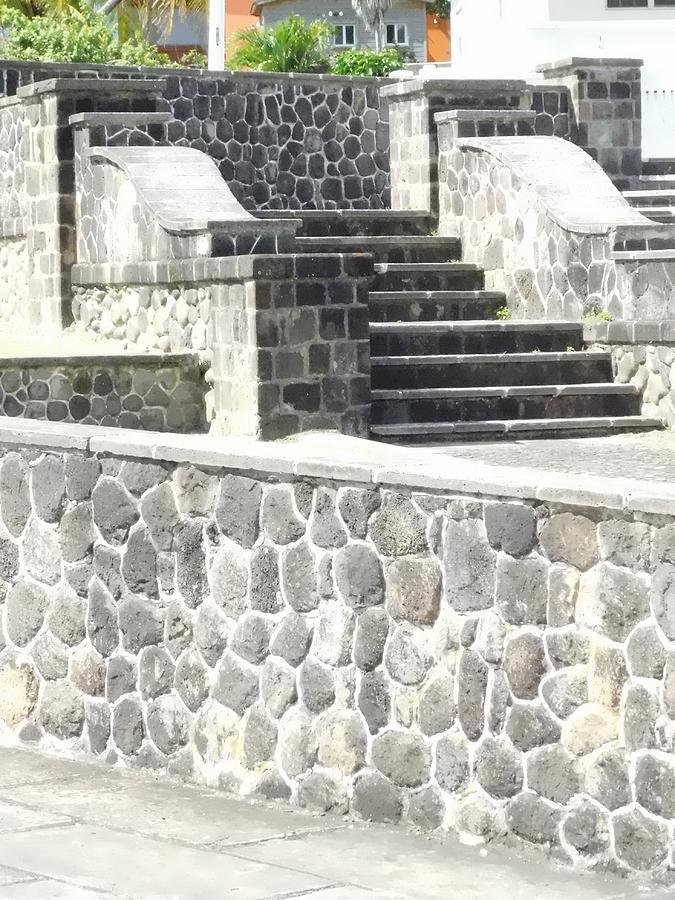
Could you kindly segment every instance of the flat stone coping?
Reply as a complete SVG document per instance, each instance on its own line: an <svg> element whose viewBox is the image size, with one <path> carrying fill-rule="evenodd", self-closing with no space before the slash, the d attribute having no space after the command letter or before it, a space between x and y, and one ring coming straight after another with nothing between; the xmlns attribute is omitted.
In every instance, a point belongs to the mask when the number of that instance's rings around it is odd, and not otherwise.
<svg viewBox="0 0 675 900"><path fill-rule="evenodd" d="M73 265L71 272L72 282L77 285L147 284L174 286L178 283L211 282L226 282L257 279L268 280L287 279L294 276L297 262L314 257L315 254L249 254L240 256L191 258L130 263L117 262ZM350 272L357 277L365 277L372 274L373 263L371 254L321 254L322 258L338 257L344 262L349 259L354 261Z"/></svg>
<svg viewBox="0 0 675 900"><path fill-rule="evenodd" d="M390 84L395 79L370 76L346 76L326 74L287 73L234 70L213 70L205 69L128 66L107 64L67 63L0 59L0 68L18 71L45 72L72 73L73 78L90 75L93 77L96 72L105 73L126 74L137 80L155 77L167 78L172 77L190 77L213 80L253 81L261 85L268 84L272 85L286 82L313 85L328 84L337 86L341 84L359 86Z"/></svg>
<svg viewBox="0 0 675 900"><path fill-rule="evenodd" d="M163 91L166 87L166 81L162 79L122 79L74 78L54 78L28 84L18 88L16 94L17 98L24 99L45 94L58 93L96 93L110 95L146 93L157 93Z"/></svg>
<svg viewBox="0 0 675 900"><path fill-rule="evenodd" d="M205 153L188 147L164 146L147 147L96 147L89 150L88 155L92 163L109 163L123 171L152 215L166 231L173 233L197 233L224 227L230 232L238 233L253 230L266 232L289 231L288 224L271 221L261 224L236 199L227 183L222 177L215 161Z"/></svg>
<svg viewBox="0 0 675 900"><path fill-rule="evenodd" d="M198 354L188 352L167 354L152 352L117 352L113 354L109 352L93 353L70 353L66 356L47 353L28 356L14 356L0 355L0 370L10 367L17 368L38 368L56 366L69 366L78 367L87 366L107 368L128 365L147 367L200 366Z"/></svg>
<svg viewBox="0 0 675 900"><path fill-rule="evenodd" d="M507 167L537 194L549 217L558 225L568 231L584 234L607 234L623 225L649 227L650 221L630 206L596 162L578 146L558 138L538 136L520 137L458 138L455 146L468 150L476 150L494 157Z"/></svg>
<svg viewBox="0 0 675 900"><path fill-rule="evenodd" d="M443 124L448 122L461 121L533 121L536 119L537 113L532 110L515 109L503 110L461 109L454 109L439 113L434 116L436 124Z"/></svg>
<svg viewBox="0 0 675 900"><path fill-rule="evenodd" d="M612 344L636 344L641 345L650 343L661 344L675 344L675 320L618 320L614 321L584 321L583 326L584 341Z"/></svg>
<svg viewBox="0 0 675 900"><path fill-rule="evenodd" d="M402 81L382 87L381 95L385 97L405 97L417 94L424 95L443 93L451 96L498 95L527 92L527 84L525 80L517 79L489 79L458 77L446 77L441 78L425 79L421 77Z"/></svg>
<svg viewBox="0 0 675 900"><path fill-rule="evenodd" d="M348 219L361 220L380 220L388 221L392 220L427 219L432 216L431 210L427 210L361 209L338 209L322 210L318 209L308 210L297 209L273 210L253 210L252 214L257 218L291 218L315 220L331 219L342 220Z"/></svg>
<svg viewBox="0 0 675 900"><path fill-rule="evenodd" d="M205 435L180 435L16 419L0 419L0 444L109 454L122 457L178 463L267 476L317 478L329 481L388 486L405 490L450 493L488 498L508 498L545 501L583 507L596 507L675 516L675 436L658 433L656 439L667 439L666 466L650 466L650 443L634 438L613 438L468 445L449 444L439 448L399 448L328 432L310 433L280 442L260 442L250 438L224 438ZM587 473L586 466L591 463L602 471L618 472L619 478ZM536 450L539 445L538 467L528 463L528 455ZM622 465L622 445L631 457Z"/></svg>
<svg viewBox="0 0 675 900"><path fill-rule="evenodd" d="M172 113L162 112L146 112L124 111L122 112L82 112L71 115L68 122L72 125L80 125L89 126L117 124L122 125L136 125L159 124L172 120Z"/></svg>
<svg viewBox="0 0 675 900"><path fill-rule="evenodd" d="M550 72L553 75L560 75L562 70L585 68L607 68L611 67L624 68L636 68L644 66L644 60L637 58L617 58L568 57L555 61L537 65L534 70L539 73L544 73L547 78Z"/></svg>

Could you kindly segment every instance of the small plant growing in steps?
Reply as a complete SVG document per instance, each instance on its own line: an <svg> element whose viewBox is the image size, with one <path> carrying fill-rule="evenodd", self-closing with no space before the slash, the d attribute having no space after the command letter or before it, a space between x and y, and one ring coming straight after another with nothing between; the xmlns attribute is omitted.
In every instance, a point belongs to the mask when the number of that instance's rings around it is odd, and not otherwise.
<svg viewBox="0 0 675 900"><path fill-rule="evenodd" d="M505 321L511 319L511 312L508 306L504 305L497 308L495 312L495 316L497 320Z"/></svg>
<svg viewBox="0 0 675 900"><path fill-rule="evenodd" d="M582 315L582 321L605 321L609 322L613 320L611 315L609 312L602 310L597 306L593 306L584 311Z"/></svg>
<svg viewBox="0 0 675 900"><path fill-rule="evenodd" d="M576 352L576 348L572 346L567 346L566 351L567 352L571 353L575 353Z"/></svg>

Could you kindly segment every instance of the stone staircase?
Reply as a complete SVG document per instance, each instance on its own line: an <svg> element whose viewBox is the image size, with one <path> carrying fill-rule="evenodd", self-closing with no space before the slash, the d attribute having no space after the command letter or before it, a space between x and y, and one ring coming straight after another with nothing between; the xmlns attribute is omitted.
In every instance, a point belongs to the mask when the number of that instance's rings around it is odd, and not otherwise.
<svg viewBox="0 0 675 900"><path fill-rule="evenodd" d="M500 320L496 313L506 302L503 294L485 290L482 268L462 262L459 240L425 235L430 222L421 216L387 222L388 212L361 214L360 220L346 212L322 214L322 235L313 235L315 217L299 214L302 224L297 241L300 252L368 252L375 257L375 278L369 294L371 341L372 409L372 438L393 443L424 443L450 439L466 441L603 435L661 427L661 421L640 416L641 396L636 385L614 383L611 353L585 350L581 322ZM388 226L399 233L386 233Z"/></svg>
<svg viewBox="0 0 675 900"><path fill-rule="evenodd" d="M670 224L675 223L675 160L658 160L650 161L646 160L643 164L643 174L639 181L639 188L635 190L624 191L623 195L630 204L645 216L657 222Z"/></svg>

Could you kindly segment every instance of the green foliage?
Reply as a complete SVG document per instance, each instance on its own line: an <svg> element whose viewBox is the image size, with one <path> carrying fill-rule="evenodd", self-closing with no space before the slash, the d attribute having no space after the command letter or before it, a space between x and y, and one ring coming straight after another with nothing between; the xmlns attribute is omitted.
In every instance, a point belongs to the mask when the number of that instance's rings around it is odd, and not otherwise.
<svg viewBox="0 0 675 900"><path fill-rule="evenodd" d="M202 69L207 68L208 62L208 58L206 54L194 48L193 49L186 51L178 60L177 64L182 67Z"/></svg>
<svg viewBox="0 0 675 900"><path fill-rule="evenodd" d="M504 305L496 309L495 314L496 319L505 321L511 319L511 312L508 306Z"/></svg>
<svg viewBox="0 0 675 900"><path fill-rule="evenodd" d="M611 314L606 311L602 310L598 306L593 306L584 311L581 318L585 321L605 321L609 322L613 320Z"/></svg>
<svg viewBox="0 0 675 900"><path fill-rule="evenodd" d="M428 6L428 12L432 13L441 18L448 18L450 13L450 4L449 0L434 0L436 1Z"/></svg>
<svg viewBox="0 0 675 900"><path fill-rule="evenodd" d="M350 76L369 76L386 77L393 71L402 67L409 57L409 51L400 50L396 47L380 51L375 51L368 48L355 48L342 51L335 56L332 69L335 74Z"/></svg>
<svg viewBox="0 0 675 900"><path fill-rule="evenodd" d="M294 72L317 73L329 71L330 62L327 53L330 43L332 32L330 25L322 20L317 20L306 23L301 17L294 15L276 25L265 28L249 28L239 32L234 36L232 49L228 55L228 65L236 69L244 69L273 72Z"/></svg>
<svg viewBox="0 0 675 900"><path fill-rule="evenodd" d="M98 64L111 64L142 66L168 66L173 65L169 57L136 33L123 43L117 40L103 17L87 7L80 9L73 7L63 9L59 14L27 15L16 10L3 7L0 11L0 25L5 31L6 37L0 43L0 55L6 59L53 61L58 62L84 62Z"/></svg>

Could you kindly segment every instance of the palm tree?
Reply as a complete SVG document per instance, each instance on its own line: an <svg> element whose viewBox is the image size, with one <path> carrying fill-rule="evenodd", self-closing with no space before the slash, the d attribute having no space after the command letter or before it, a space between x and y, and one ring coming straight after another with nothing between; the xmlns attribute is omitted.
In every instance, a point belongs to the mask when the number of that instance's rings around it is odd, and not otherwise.
<svg viewBox="0 0 675 900"><path fill-rule="evenodd" d="M155 30L166 36L172 30L175 14L181 14L194 13L208 15L208 0L106 0L97 12L106 15L117 10L120 35L131 32L140 28L144 31L151 24Z"/></svg>
<svg viewBox="0 0 675 900"><path fill-rule="evenodd" d="M384 44L384 16L392 8L392 0L352 0L353 7L365 24L367 29L374 32L376 50L381 50Z"/></svg>

